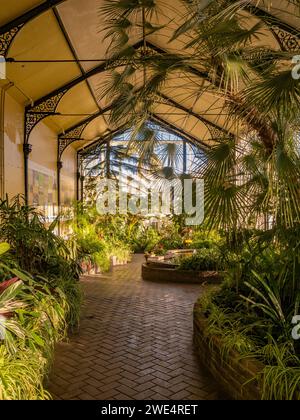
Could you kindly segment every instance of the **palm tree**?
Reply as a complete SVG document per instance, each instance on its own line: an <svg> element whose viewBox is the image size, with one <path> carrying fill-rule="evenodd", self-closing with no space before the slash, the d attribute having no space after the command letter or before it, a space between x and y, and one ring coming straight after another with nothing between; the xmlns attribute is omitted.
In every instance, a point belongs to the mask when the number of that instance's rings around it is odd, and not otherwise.
<svg viewBox="0 0 300 420"><path fill-rule="evenodd" d="M106 0L100 11L107 22L106 29L111 42L108 54L113 69L99 94L110 97L114 107L110 117L113 124L127 123L135 127L134 136L138 133L161 100L161 92L167 88L171 81L180 77L191 80L187 94L195 101L205 93L209 93L222 100L223 105L219 112L225 116L224 126L228 133L215 138L207 155L207 160L200 162L194 175L204 177L206 184L206 213L212 226L222 227L227 230L254 224L259 214L272 217L278 224L288 227L299 221L299 143L296 135L299 131L300 83L292 78L292 58L296 52L287 52L262 44L265 37L265 25L269 23L270 15L261 14L260 21L249 22L249 13L254 3L249 0L181 0L181 23L169 35L169 42L173 47L172 52L179 45L177 53L150 52L147 46L147 38L154 33L159 34L167 25L162 26L159 19L160 9L168 2L160 0ZM151 153L148 141L139 143L140 157ZM206 81L195 81L190 72L196 67ZM140 49L134 48L132 38L139 33L143 41ZM293 0L292 4L300 8L300 2ZM256 5L264 5L265 1L256 1Z"/></svg>
<svg viewBox="0 0 300 420"><path fill-rule="evenodd" d="M91 202L97 201L97 185L103 178L107 179L122 180L124 176L129 177L131 183L135 180L138 188L139 186L145 193L150 181L152 186L158 190L162 188L165 180L183 179L186 174L187 166L193 173L196 169L198 164L206 159L206 154L195 145L180 137L174 133L169 133L166 128L153 121L148 121L132 129L124 129L114 135L110 136L104 141L82 154L82 169L85 176L85 193Z"/></svg>

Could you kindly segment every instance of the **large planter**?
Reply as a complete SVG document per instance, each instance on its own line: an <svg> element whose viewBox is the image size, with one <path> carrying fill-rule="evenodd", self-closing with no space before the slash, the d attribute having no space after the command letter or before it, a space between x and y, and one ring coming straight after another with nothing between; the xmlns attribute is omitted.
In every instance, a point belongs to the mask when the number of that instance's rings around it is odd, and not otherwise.
<svg viewBox="0 0 300 420"><path fill-rule="evenodd" d="M104 274L103 270L98 266L93 264L84 264L82 265L83 275L86 275L91 276L95 275Z"/></svg>
<svg viewBox="0 0 300 420"><path fill-rule="evenodd" d="M120 259L117 257L116 256L112 256L111 259L111 265L112 267L126 265L128 264L128 260L126 259Z"/></svg>
<svg viewBox="0 0 300 420"><path fill-rule="evenodd" d="M260 385L256 379L259 373L264 369L264 365L255 359L242 359L240 354L235 351L224 352L224 346L222 341L219 337L208 334L207 329L207 320L201 311L200 305L197 302L194 309L194 342L198 356L201 362L210 372L224 392L232 399L239 400L261 400L262 394Z"/></svg>
<svg viewBox="0 0 300 420"><path fill-rule="evenodd" d="M174 265L168 264L151 263L147 264L142 264L142 276L143 280L150 281L164 282L187 283L192 283L201 284L206 283L217 284L222 281L222 277L219 273L215 272L206 272L186 271L178 270Z"/></svg>
<svg viewBox="0 0 300 420"><path fill-rule="evenodd" d="M81 265L82 270L84 275L91 275L89 276L95 275L99 275L106 274L106 272L102 270L100 266L91 263L83 262ZM127 259L120 259L116 256L112 256L110 259L110 267L109 271L110 271L115 267L126 265L131 261Z"/></svg>

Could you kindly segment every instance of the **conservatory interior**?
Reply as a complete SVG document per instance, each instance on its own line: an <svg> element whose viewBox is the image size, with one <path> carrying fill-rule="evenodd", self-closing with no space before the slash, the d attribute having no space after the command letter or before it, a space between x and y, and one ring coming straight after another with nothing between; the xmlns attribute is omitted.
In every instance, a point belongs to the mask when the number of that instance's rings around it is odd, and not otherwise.
<svg viewBox="0 0 300 420"><path fill-rule="evenodd" d="M300 231L299 218L300 184L299 139L300 81L300 0L46 0L0 0L0 395L1 400L300 400Z"/></svg>

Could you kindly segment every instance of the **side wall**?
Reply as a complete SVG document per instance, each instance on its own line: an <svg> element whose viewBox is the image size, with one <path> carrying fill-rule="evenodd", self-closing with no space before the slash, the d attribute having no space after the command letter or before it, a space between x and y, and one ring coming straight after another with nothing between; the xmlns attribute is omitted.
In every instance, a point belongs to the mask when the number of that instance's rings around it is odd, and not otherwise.
<svg viewBox="0 0 300 420"><path fill-rule="evenodd" d="M37 125L30 136L30 143L33 147L29 162L29 203L37 207L44 212L46 216L51 219L57 214L57 134L42 122ZM23 154L24 108L7 93L5 98L4 129L4 167L2 170L4 173L4 192L11 198L18 194L24 194L24 171ZM68 148L63 157L63 161L64 167L62 171L61 182L61 196L62 206L69 206L76 198L76 153L74 149Z"/></svg>
<svg viewBox="0 0 300 420"><path fill-rule="evenodd" d="M23 146L24 118L24 112L23 107L7 94L5 96L4 119L4 169L3 167L4 175L4 194L7 194L12 197L18 194L24 194L24 179Z"/></svg>

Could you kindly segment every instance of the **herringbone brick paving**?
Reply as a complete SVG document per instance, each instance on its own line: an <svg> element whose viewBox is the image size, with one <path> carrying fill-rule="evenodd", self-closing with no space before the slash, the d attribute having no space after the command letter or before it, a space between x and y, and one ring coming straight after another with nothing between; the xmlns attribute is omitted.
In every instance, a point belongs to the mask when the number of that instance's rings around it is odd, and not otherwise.
<svg viewBox="0 0 300 420"><path fill-rule="evenodd" d="M193 349L192 336L192 315L193 305L201 290L199 285L161 284L141 281L142 256L135 256L133 262L127 266L115 268L112 275L105 277L86 277L82 282L85 295L85 304L79 333L71 337L70 341L58 345L53 370L50 376L49 390L55 399L70 400L149 400L203 400L220 398L214 382L200 367Z"/></svg>

